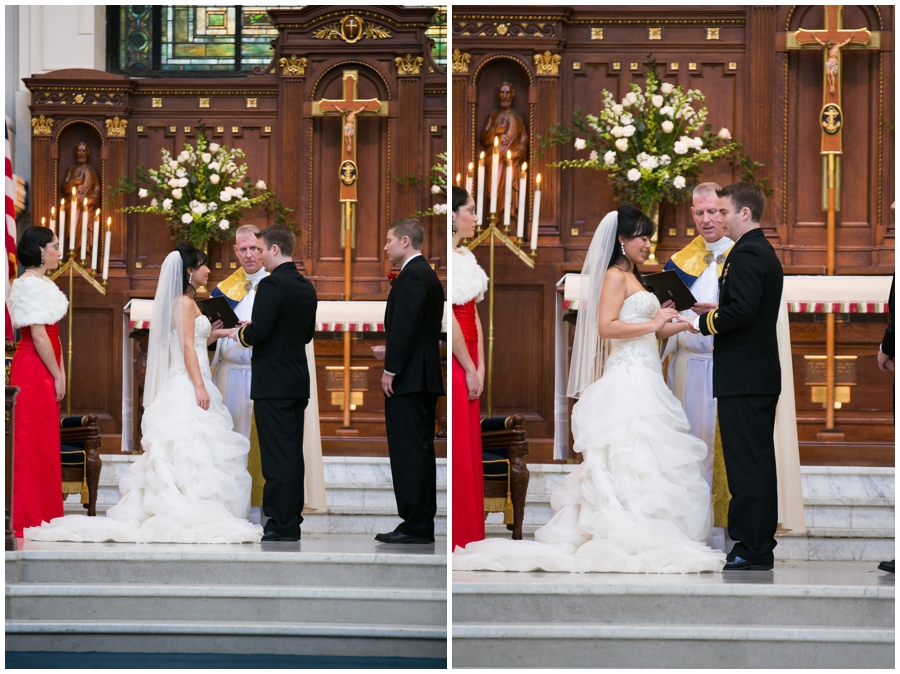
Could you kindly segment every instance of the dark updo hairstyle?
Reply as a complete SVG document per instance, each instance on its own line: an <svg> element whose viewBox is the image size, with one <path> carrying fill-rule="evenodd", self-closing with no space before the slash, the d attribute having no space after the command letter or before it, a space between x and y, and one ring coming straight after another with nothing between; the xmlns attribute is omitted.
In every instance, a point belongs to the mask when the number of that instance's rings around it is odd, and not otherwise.
<svg viewBox="0 0 900 674"><path fill-rule="evenodd" d="M628 240L639 237L652 236L655 231L655 226L651 219L639 209L629 204L622 204L617 211L617 225L616 237L608 268L613 266L627 257L623 254L619 239L619 235ZM643 280L637 265L633 265L633 272L635 276L643 286Z"/></svg>
<svg viewBox="0 0 900 674"><path fill-rule="evenodd" d="M50 228L39 226L32 226L24 231L20 238L16 248L19 261L25 267L38 267L42 265L42 249L51 243L55 237L54 233Z"/></svg>
<svg viewBox="0 0 900 674"><path fill-rule="evenodd" d="M471 198L468 192L464 189L458 186L453 186L452 191L452 209L455 214L461 207L465 206L469 199Z"/></svg>
<svg viewBox="0 0 900 674"><path fill-rule="evenodd" d="M188 244L178 244L175 249L181 255L182 266L183 294L193 297L196 291L190 283L189 268L196 269L208 263L208 257L206 253Z"/></svg>

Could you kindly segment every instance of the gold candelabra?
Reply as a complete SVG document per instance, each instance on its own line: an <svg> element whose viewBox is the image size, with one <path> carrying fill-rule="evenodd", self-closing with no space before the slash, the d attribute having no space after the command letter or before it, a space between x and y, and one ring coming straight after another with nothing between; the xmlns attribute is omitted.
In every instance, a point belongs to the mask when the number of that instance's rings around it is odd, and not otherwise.
<svg viewBox="0 0 900 674"><path fill-rule="evenodd" d="M68 299L69 303L68 318L68 348L66 386L66 402L67 416L71 415L72 366L73 348L74 279L76 273L80 275L102 295L106 295L108 280L97 281L95 277L96 271L92 269L86 269L76 261L74 249L69 251L68 260L49 277L53 281L68 271L69 283Z"/></svg>
<svg viewBox="0 0 900 674"><path fill-rule="evenodd" d="M488 218L488 226L484 230L480 224L476 227L476 237L466 246L473 251L478 245L487 239L489 240L489 306L487 370L486 374L487 382L487 416L491 418L493 411L492 399L493 385L494 312L495 258L495 240L499 240L526 264L529 268L533 269L535 265L536 249L532 248L529 254L524 252L518 242L511 239L509 235L509 225L504 225L502 231L497 224L499 219L497 213L491 213Z"/></svg>

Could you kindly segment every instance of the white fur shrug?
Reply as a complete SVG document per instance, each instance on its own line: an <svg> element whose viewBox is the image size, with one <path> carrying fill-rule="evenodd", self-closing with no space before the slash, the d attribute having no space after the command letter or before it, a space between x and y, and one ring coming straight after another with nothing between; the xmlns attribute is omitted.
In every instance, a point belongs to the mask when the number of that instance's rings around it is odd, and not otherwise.
<svg viewBox="0 0 900 674"><path fill-rule="evenodd" d="M53 282L46 278L40 279L28 274L14 280L7 301L8 307L13 326L17 328L38 324L45 325L56 323L65 316L68 308L68 301L66 297Z"/></svg>
<svg viewBox="0 0 900 674"><path fill-rule="evenodd" d="M473 253L462 245L450 256L452 268L452 284L451 299L453 305L463 305L474 299L479 302L483 299L484 293L488 287L488 277L477 261Z"/></svg>

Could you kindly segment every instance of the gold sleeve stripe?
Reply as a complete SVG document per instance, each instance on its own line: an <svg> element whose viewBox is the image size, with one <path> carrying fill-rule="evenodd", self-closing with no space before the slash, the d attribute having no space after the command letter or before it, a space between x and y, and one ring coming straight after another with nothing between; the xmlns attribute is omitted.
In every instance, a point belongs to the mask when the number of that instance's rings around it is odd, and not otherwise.
<svg viewBox="0 0 900 674"><path fill-rule="evenodd" d="M243 333L247 326L246 325L241 327L240 331L238 333L238 338L242 346L247 347L251 346L245 342Z"/></svg>
<svg viewBox="0 0 900 674"><path fill-rule="evenodd" d="M708 330L710 334L715 335L717 334L717 330L715 329L714 322L715 312L711 312L707 313L706 325Z"/></svg>

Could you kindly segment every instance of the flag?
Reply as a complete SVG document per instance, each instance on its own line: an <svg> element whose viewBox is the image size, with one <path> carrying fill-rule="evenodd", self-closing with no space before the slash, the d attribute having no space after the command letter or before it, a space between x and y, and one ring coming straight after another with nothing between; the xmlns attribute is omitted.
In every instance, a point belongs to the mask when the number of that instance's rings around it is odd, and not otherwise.
<svg viewBox="0 0 900 674"><path fill-rule="evenodd" d="M18 265L16 250L16 242L15 195L16 186L13 177L11 155L11 148L9 138L8 126L5 125L5 137L6 141L5 154L5 199L6 225L4 249L8 267L5 284L5 298L9 296L12 281L17 277ZM5 335L7 339L14 340L14 333L8 308L5 304Z"/></svg>

